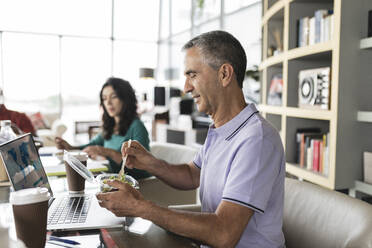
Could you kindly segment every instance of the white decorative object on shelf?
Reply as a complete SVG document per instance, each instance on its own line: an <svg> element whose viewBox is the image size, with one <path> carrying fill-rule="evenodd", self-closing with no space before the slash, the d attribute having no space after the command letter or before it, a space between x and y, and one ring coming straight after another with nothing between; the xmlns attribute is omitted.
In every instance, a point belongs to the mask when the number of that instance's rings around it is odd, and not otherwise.
<svg viewBox="0 0 372 248"><path fill-rule="evenodd" d="M360 40L360 49L372 49L372 37L368 37L370 38L365 38Z"/></svg>
<svg viewBox="0 0 372 248"><path fill-rule="evenodd" d="M361 122L372 122L372 111L358 111L357 116L357 120Z"/></svg>

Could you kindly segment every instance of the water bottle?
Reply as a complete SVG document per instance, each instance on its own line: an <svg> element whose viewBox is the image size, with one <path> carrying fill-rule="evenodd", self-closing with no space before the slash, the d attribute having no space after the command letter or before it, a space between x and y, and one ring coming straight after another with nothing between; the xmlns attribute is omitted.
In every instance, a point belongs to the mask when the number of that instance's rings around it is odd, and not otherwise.
<svg viewBox="0 0 372 248"><path fill-rule="evenodd" d="M11 121L9 120L3 120L1 121L0 122L0 127L1 125L0 134L0 144L1 144L8 141L13 139L17 137L17 136L14 132L11 127Z"/></svg>

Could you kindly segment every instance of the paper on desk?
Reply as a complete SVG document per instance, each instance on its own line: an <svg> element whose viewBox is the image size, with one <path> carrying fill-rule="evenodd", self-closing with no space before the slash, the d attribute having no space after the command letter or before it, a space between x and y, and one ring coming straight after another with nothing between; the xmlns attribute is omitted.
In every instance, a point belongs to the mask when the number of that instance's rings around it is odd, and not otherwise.
<svg viewBox="0 0 372 248"><path fill-rule="evenodd" d="M99 234L96 234L92 235L88 235L72 236L60 237L63 238L76 241L80 243L80 245L76 245L62 244L67 247L78 248L86 248L99 247L100 243ZM45 246L45 248L60 248L63 246L58 245L53 243L47 242Z"/></svg>

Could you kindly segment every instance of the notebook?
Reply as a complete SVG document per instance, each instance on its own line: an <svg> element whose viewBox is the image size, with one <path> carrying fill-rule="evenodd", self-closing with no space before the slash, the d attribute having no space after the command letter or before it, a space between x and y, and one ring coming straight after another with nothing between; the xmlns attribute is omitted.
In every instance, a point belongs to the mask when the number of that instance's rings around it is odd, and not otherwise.
<svg viewBox="0 0 372 248"><path fill-rule="evenodd" d="M47 187L52 197L49 203L48 216L48 222L47 229L51 231L79 230L90 229L97 229L111 227L122 227L125 221L125 217L117 217L109 211L100 207L95 195L83 194L68 194L54 197L49 181L42 164L32 136L29 132L10 141L4 143L0 145L0 154L11 183L15 191L27 188L38 187Z"/></svg>

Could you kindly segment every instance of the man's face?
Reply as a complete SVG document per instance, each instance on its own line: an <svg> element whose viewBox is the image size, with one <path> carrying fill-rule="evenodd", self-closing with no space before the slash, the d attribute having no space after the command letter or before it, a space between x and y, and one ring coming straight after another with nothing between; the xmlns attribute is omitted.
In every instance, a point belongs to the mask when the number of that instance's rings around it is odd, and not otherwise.
<svg viewBox="0 0 372 248"><path fill-rule="evenodd" d="M184 65L185 65L185 69L184 73L186 77L184 87L184 91L191 94L198 107L198 111L211 115L215 112L216 108L218 87L218 72L212 68L204 61L203 62L203 57L200 53L199 48L195 47L186 50Z"/></svg>

